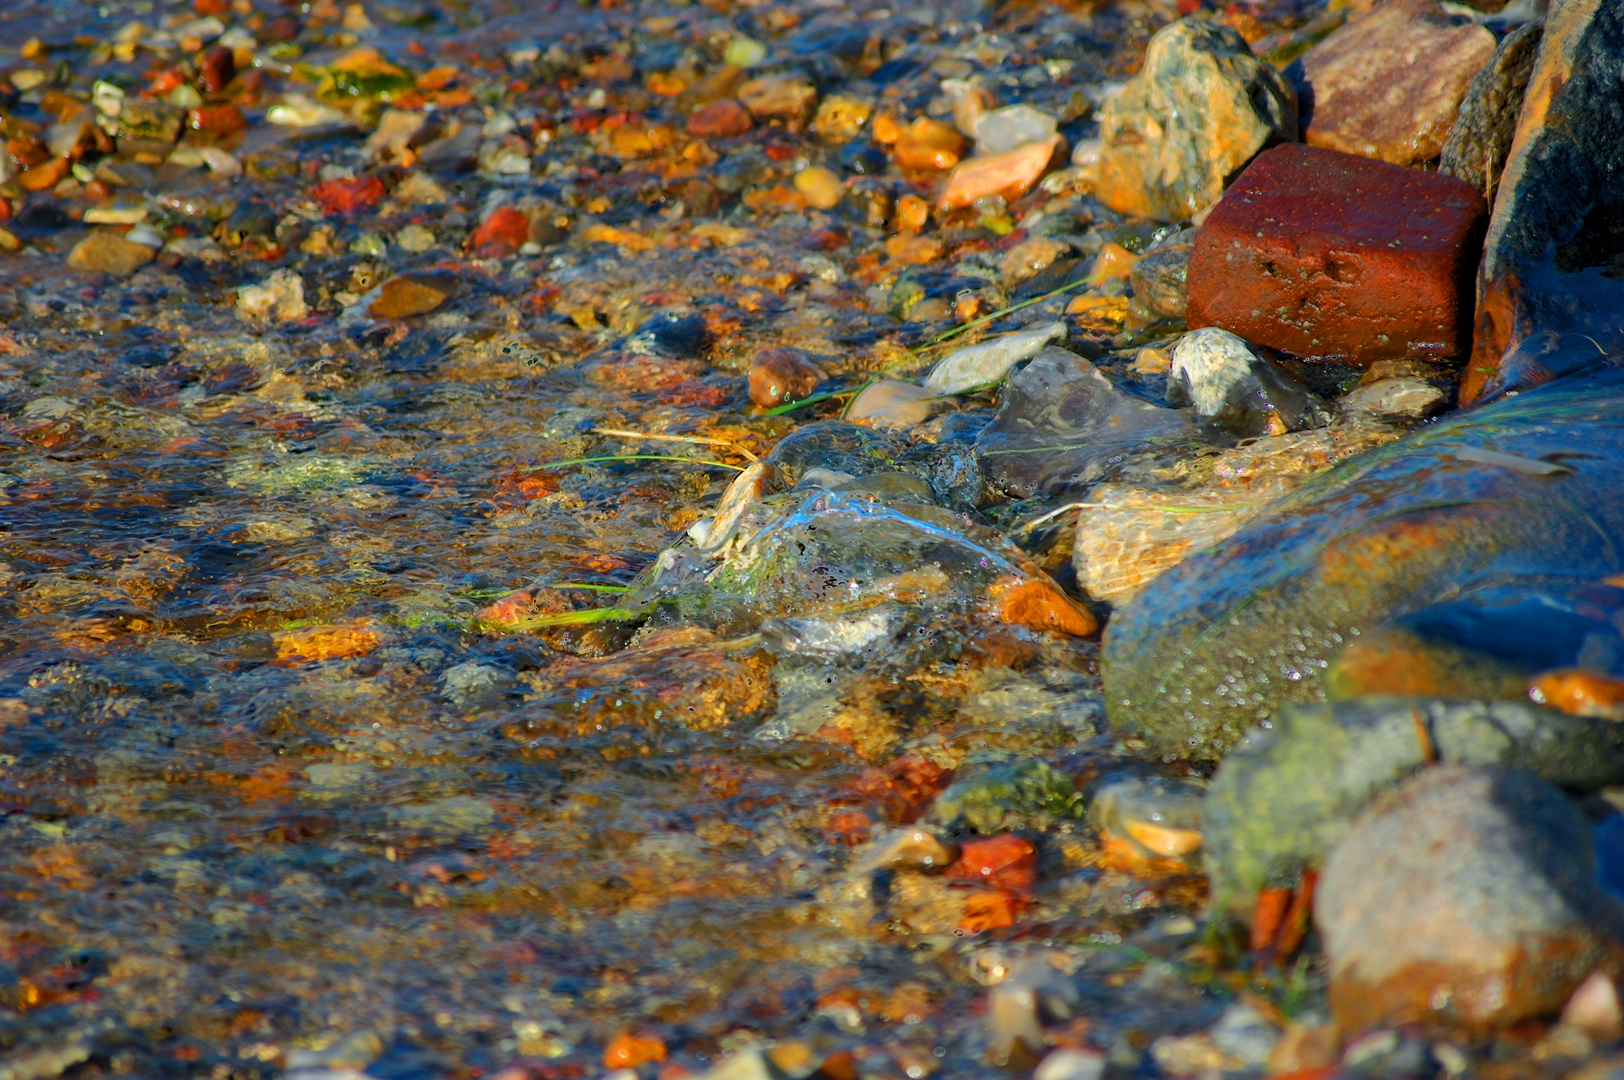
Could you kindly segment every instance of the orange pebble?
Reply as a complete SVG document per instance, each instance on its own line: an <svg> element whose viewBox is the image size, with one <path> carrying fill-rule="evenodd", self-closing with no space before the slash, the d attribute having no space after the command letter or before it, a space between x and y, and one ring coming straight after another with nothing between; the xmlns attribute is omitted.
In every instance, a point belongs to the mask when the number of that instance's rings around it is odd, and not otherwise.
<svg viewBox="0 0 1624 1080"><path fill-rule="evenodd" d="M959 164L966 143L962 135L952 127L927 117L920 117L913 122L894 146L893 151L896 162L901 168L943 170L950 169Z"/></svg>
<svg viewBox="0 0 1624 1080"><path fill-rule="evenodd" d="M1624 707L1624 680L1596 673L1573 669L1560 669L1540 674L1530 684L1529 695L1532 700L1569 714L1585 716L1618 716Z"/></svg>
<svg viewBox="0 0 1624 1080"><path fill-rule="evenodd" d="M1133 266L1139 258L1127 249L1113 242L1107 242L1102 247L1095 259L1092 269L1091 276L1095 281L1102 282L1115 279L1125 279L1129 277Z"/></svg>
<svg viewBox="0 0 1624 1080"><path fill-rule="evenodd" d="M603 1059L604 1066L609 1069L633 1068L649 1062L664 1063L667 1058L667 1049L663 1040L657 1034L622 1032L614 1037L605 1048Z"/></svg>
<svg viewBox="0 0 1624 1080"><path fill-rule="evenodd" d="M930 205L922 198L916 195L910 194L904 196L897 202L893 220L898 231L902 232L917 233L923 229L927 221Z"/></svg>
<svg viewBox="0 0 1624 1080"><path fill-rule="evenodd" d="M906 126L896 115L889 112L881 112L875 116L871 124L871 138L878 145L887 146L895 144L906 132Z"/></svg>

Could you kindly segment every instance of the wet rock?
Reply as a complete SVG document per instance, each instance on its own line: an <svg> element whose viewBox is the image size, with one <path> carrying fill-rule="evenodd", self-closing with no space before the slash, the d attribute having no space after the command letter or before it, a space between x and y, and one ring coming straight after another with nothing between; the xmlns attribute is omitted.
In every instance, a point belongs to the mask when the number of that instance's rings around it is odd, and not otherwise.
<svg viewBox="0 0 1624 1080"><path fill-rule="evenodd" d="M1130 273L1130 281L1135 301L1143 305L1150 316L1175 319L1184 317L1186 310L1186 292L1187 270L1193 248L1192 243L1182 243L1149 252L1133 264Z"/></svg>
<svg viewBox="0 0 1624 1080"><path fill-rule="evenodd" d="M1128 847L1134 856L1142 860L1169 859L1194 861L1204 846L1202 786L1188 780L1166 777L1129 777L1104 782L1094 791L1088 813L1090 822L1101 831L1103 840Z"/></svg>
<svg viewBox="0 0 1624 1080"><path fill-rule="evenodd" d="M378 294L368 307L368 313L376 318L399 319L425 314L435 310L457 293L459 283L452 276L437 274L402 274L391 278L382 285Z"/></svg>
<svg viewBox="0 0 1624 1080"><path fill-rule="evenodd" d="M975 387L986 386L1000 382L1013 366L1035 355L1048 345L1065 342L1068 332L1064 322L1053 322L962 348L950 354L935 365L925 380L924 387L940 395L951 395L961 393Z"/></svg>
<svg viewBox="0 0 1624 1080"><path fill-rule="evenodd" d="M308 315L303 279L293 270L275 270L261 283L240 287L237 296L237 309L243 317L253 319L275 319L281 321L296 321Z"/></svg>
<svg viewBox="0 0 1624 1080"><path fill-rule="evenodd" d="M713 518L696 523L689 533L700 551L720 555L729 541L734 540L745 513L754 507L777 486L779 480L776 468L767 461L755 461L742 470L725 491Z"/></svg>
<svg viewBox="0 0 1624 1080"><path fill-rule="evenodd" d="M963 136L947 124L922 116L909 125L895 141L893 151L897 165L904 169L937 170L949 169L959 164L966 144Z"/></svg>
<svg viewBox="0 0 1624 1080"><path fill-rule="evenodd" d="M793 71L767 75L745 82L738 88L737 97L757 121L778 121L795 130L803 129L811 117L817 97L817 91L811 80L804 74Z"/></svg>
<svg viewBox="0 0 1624 1080"><path fill-rule="evenodd" d="M1045 1056L1034 1071L1033 1080L1102 1080L1107 1066L1106 1055L1096 1050L1069 1048L1061 1048L1052 1051Z"/></svg>
<svg viewBox="0 0 1624 1080"><path fill-rule="evenodd" d="M1624 1012L1614 980L1601 970L1592 973L1574 992L1562 1010L1561 1024L1582 1032L1596 1042L1612 1042L1624 1035Z"/></svg>
<svg viewBox="0 0 1624 1080"><path fill-rule="evenodd" d="M818 166L809 166L796 174L793 180L794 187L806 198L808 204L814 208L826 210L831 209L839 203L843 193L840 178L831 170Z"/></svg>
<svg viewBox="0 0 1624 1080"><path fill-rule="evenodd" d="M1297 85L1304 142L1405 166L1437 159L1450 132L1470 83L1495 50L1495 36L1476 23L1451 19L1440 7L1418 4L1389 4L1345 25L1298 60L1290 73Z"/></svg>
<svg viewBox="0 0 1624 1080"><path fill-rule="evenodd" d="M1480 289L1471 356L1460 388L1462 404L1485 400L1612 360L1624 343L1624 285L1618 280L1624 252L1618 233L1624 218L1624 117L1615 106L1617 86L1624 77L1624 13L1609 3L1564 3L1549 14L1490 222L1479 273Z"/></svg>
<svg viewBox="0 0 1624 1080"><path fill-rule="evenodd" d="M511 672L492 665L469 661L447 669L442 677L442 697L461 707L495 703L501 700L516 681Z"/></svg>
<svg viewBox="0 0 1624 1080"><path fill-rule="evenodd" d="M887 605L863 613L834 618L800 617L766 620L759 628L764 640L775 655L817 658L831 660L858 655L870 650L878 650L893 641L905 628L909 616L904 608Z"/></svg>
<svg viewBox="0 0 1624 1080"><path fill-rule="evenodd" d="M1081 821L1085 814L1085 802L1070 778L1045 762L1034 761L994 766L956 781L938 796L932 812L934 818L956 832L984 835L1023 831L1045 832L1061 821Z"/></svg>
<svg viewBox="0 0 1624 1080"><path fill-rule="evenodd" d="M1184 220L1217 202L1228 179L1267 146L1297 138L1297 105L1293 89L1274 68L1256 58L1236 30L1191 16L1163 28L1150 41L1141 73L1102 106L1099 114L1102 145L1098 166L1098 199L1116 212L1173 221Z"/></svg>
<svg viewBox="0 0 1624 1080"><path fill-rule="evenodd" d="M975 118L971 131L976 141L977 156L992 156L1007 153L1029 144L1045 142L1056 133L1057 121L1055 116L1027 105L1012 105L979 113Z"/></svg>
<svg viewBox="0 0 1624 1080"><path fill-rule="evenodd" d="M751 401L765 409L808 397L827 377L823 368L801 350L783 347L760 350L753 359L749 373L749 390Z"/></svg>
<svg viewBox="0 0 1624 1080"><path fill-rule="evenodd" d="M1569 716L1523 702L1460 702L1379 697L1329 705L1289 706L1276 713L1268 728L1253 728L1226 757L1209 786L1205 807L1208 870L1213 906L1249 917L1261 889L1293 886L1303 871L1318 869L1361 811L1382 794L1435 761L1453 765L1511 764L1570 790L1589 791L1624 780L1624 732L1612 721Z"/></svg>
<svg viewBox="0 0 1624 1080"><path fill-rule="evenodd" d="M901 431L915 427L931 417L943 403L941 394L928 388L892 380L879 380L868 386L852 400L845 414L851 422L884 430Z"/></svg>
<svg viewBox="0 0 1624 1080"><path fill-rule="evenodd" d="M1063 241L1043 236L1029 238L1009 249L999 261L999 272L1006 284L1017 284L1045 270L1058 259L1070 253L1072 247Z"/></svg>
<svg viewBox="0 0 1624 1080"><path fill-rule="evenodd" d="M1624 915L1596 884L1588 826L1575 806L1552 787L1528 773L1499 768L1443 766L1423 773L1363 815L1329 857L1316 894L1315 917L1330 964L1329 1003L1344 1031L1361 1031L1380 1024L1427 1022L1483 1030L1556 1013L1597 965L1616 949Z"/></svg>
<svg viewBox="0 0 1624 1080"><path fill-rule="evenodd" d="M1424 379L1412 376L1380 380L1358 387L1337 401L1344 410L1371 415L1418 419L1442 410L1450 404L1448 391Z"/></svg>
<svg viewBox="0 0 1624 1080"><path fill-rule="evenodd" d="M899 455L906 449L906 444L882 432L841 421L820 421L801 426L781 440L766 459L777 467L790 485L798 484L814 470L843 473L845 479L893 468Z"/></svg>
<svg viewBox="0 0 1624 1080"><path fill-rule="evenodd" d="M1186 318L1190 327L1218 326L1251 341L1300 357L1326 358L1363 367L1382 358L1449 358L1464 352L1471 311L1471 279L1485 212L1481 196L1454 178L1311 147L1282 146L1261 155L1234 184L1197 233L1188 269L1189 291Z"/></svg>
<svg viewBox="0 0 1624 1080"><path fill-rule="evenodd" d="M1512 143L1518 117L1535 62L1544 27L1543 21L1535 21L1517 28L1502 39L1488 63L1476 74L1462 101L1456 119L1441 152L1439 170L1471 184L1491 202Z"/></svg>
<svg viewBox="0 0 1624 1080"><path fill-rule="evenodd" d="M976 451L984 477L993 486L1020 497L1106 476L1130 454L1189 438L1193 431L1187 414L1157 407L1121 392L1086 359L1050 345L1010 380L996 418L977 438Z"/></svg>
<svg viewBox="0 0 1624 1080"><path fill-rule="evenodd" d="M73 247L66 259L69 266L85 272L105 273L121 277L127 277L154 259L156 252L152 247L131 241L116 233L105 231L93 231Z"/></svg>
<svg viewBox="0 0 1624 1080"><path fill-rule="evenodd" d="M892 471L885 471L858 478L849 478L832 486L830 490L840 493L865 497L894 506L907 504L932 505L936 503L932 486L928 481L911 473Z"/></svg>
<svg viewBox="0 0 1624 1080"><path fill-rule="evenodd" d="M689 134L706 138L726 138L746 134L754 128L754 122L750 110L742 103L733 99L722 99L709 104L691 116L688 122Z"/></svg>
<svg viewBox="0 0 1624 1080"><path fill-rule="evenodd" d="M1431 633L1448 633L1455 644L1527 651L1529 634L1513 625L1549 608L1550 581L1591 581L1616 572L1617 558L1611 537L1624 528L1612 494L1624 456L1624 425L1612 413L1624 403L1624 373L1608 372L1576 377L1432 425L1392 445L1360 455L1308 481L1212 551L1192 556L1116 612L1105 638L1101 666L1115 730L1145 736L1157 752L1208 758L1219 756L1283 702L1318 700L1326 693L1325 673L1351 639L1487 586L1525 589L1527 604L1511 609L1495 598L1435 622ZM1542 628L1538 641L1581 641L1590 624L1574 616L1569 626Z"/></svg>
<svg viewBox="0 0 1624 1080"><path fill-rule="evenodd" d="M975 157L958 164L938 200L938 206L944 210L960 209L974 205L978 200L996 195L1011 203L1024 195L1042 178L1056 158L1063 144L1063 139L1056 134L1045 139L1027 144L1000 154Z"/></svg>
<svg viewBox="0 0 1624 1080"><path fill-rule="evenodd" d="M1184 335L1173 350L1167 385L1167 399L1172 406L1192 405L1199 416L1240 437L1276 435L1325 425L1330 415L1317 397L1299 385L1267 359L1256 354L1242 338L1210 326Z"/></svg>
<svg viewBox="0 0 1624 1080"><path fill-rule="evenodd" d="M832 142L846 143L856 138L872 113L873 108L870 103L859 98L838 94L827 97L820 103L812 126L814 131L822 138Z"/></svg>
<svg viewBox="0 0 1624 1080"><path fill-rule="evenodd" d="M708 341L708 332L703 318L698 315L685 315L667 310L649 318L621 342L621 347L629 353L675 359L689 359L698 357Z"/></svg>

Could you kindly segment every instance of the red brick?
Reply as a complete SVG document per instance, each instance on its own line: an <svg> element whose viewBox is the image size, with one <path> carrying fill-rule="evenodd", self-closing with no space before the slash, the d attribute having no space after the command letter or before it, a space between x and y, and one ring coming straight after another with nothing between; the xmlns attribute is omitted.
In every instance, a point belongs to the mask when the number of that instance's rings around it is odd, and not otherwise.
<svg viewBox="0 0 1624 1080"><path fill-rule="evenodd" d="M688 125L689 133L698 137L715 138L736 136L748 133L754 126L754 121L750 113L741 102L731 99L724 99L713 102L691 116Z"/></svg>
<svg viewBox="0 0 1624 1080"><path fill-rule="evenodd" d="M1188 267L1187 325L1192 329L1212 325L1295 356L1366 366L1379 359L1456 357L1466 350L1470 340L1472 281L1481 249L1488 210L1480 194L1456 178L1292 143L1264 152L1239 176L1198 232Z"/></svg>

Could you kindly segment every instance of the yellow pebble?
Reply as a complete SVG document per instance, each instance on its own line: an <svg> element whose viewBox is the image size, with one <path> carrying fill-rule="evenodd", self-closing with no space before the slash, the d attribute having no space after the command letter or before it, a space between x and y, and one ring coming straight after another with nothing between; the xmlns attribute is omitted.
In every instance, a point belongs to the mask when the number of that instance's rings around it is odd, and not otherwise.
<svg viewBox="0 0 1624 1080"><path fill-rule="evenodd" d="M810 166L797 173L794 178L794 186L806 199L809 205L818 209L830 209L837 205L842 195L842 187L839 177L829 169L818 166Z"/></svg>

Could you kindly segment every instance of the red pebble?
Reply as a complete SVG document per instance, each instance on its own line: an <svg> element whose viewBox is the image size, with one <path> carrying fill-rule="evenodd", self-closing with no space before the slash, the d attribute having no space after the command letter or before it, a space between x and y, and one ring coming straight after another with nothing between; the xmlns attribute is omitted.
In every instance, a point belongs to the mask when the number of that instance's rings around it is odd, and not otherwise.
<svg viewBox="0 0 1624 1080"><path fill-rule="evenodd" d="M219 94L232 80L237 72L233 51L223 46L217 46L207 51L202 60L200 74L205 87L211 94Z"/></svg>
<svg viewBox="0 0 1624 1080"><path fill-rule="evenodd" d="M383 199L386 192L383 182L375 176L360 177L329 180L317 185L310 190L309 195L329 214L356 214L371 208Z"/></svg>
<svg viewBox="0 0 1624 1080"><path fill-rule="evenodd" d="M508 206L496 208L469 237L467 248L469 254L481 258L504 258L515 254L523 244L529 240L530 226L528 218L518 209Z"/></svg>
<svg viewBox="0 0 1624 1080"><path fill-rule="evenodd" d="M975 879L1006 891L1018 893L1027 891L1036 879L1036 849L1032 843L1017 835L1005 834L970 840L962 844L959 857L948 869L949 876Z"/></svg>
<svg viewBox="0 0 1624 1080"><path fill-rule="evenodd" d="M688 124L688 133L700 137L717 138L743 135L752 130L755 125L752 116L743 104L734 99L722 99L709 104L692 115Z"/></svg>
<svg viewBox="0 0 1624 1080"><path fill-rule="evenodd" d="M1479 260L1488 207L1471 185L1449 176L1295 143L1270 149L1252 162L1216 205L1196 236L1188 270L1187 325L1192 329L1212 325L1295 356L1366 366L1379 359L1455 357L1470 343L1473 275Z"/></svg>

